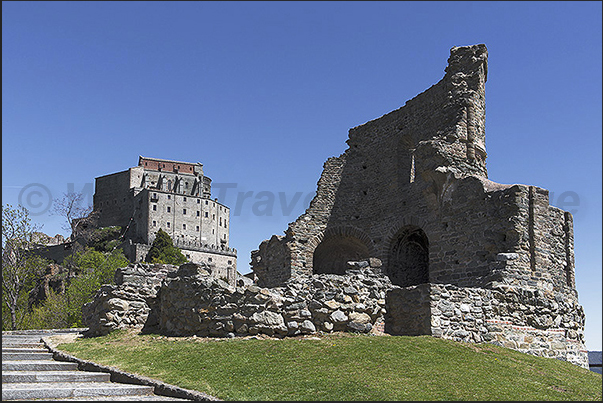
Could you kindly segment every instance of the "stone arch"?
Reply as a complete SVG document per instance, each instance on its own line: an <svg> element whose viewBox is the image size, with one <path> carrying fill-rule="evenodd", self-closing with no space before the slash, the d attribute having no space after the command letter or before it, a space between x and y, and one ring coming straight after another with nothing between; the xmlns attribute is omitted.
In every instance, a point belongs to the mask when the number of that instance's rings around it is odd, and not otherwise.
<svg viewBox="0 0 603 403"><path fill-rule="evenodd" d="M372 241L368 235L360 229L349 226L335 226L327 229L323 232L311 239L308 246L306 257L306 262L311 262L311 268L314 273L321 273L344 274L347 267L347 261L358 260L365 260L375 255L375 249Z"/></svg>
<svg viewBox="0 0 603 403"><path fill-rule="evenodd" d="M433 239L436 232L435 223L417 217L411 214L407 214L388 219L388 224L382 232L384 242L381 242L378 247L376 252L376 256L383 256L383 263L386 264L388 259L391 243L393 239L404 226L415 226L421 228L426 234L429 239Z"/></svg>
<svg viewBox="0 0 603 403"><path fill-rule="evenodd" d="M429 240L425 232L419 227L415 225L405 225L390 239L388 255L387 274L393 284L404 287L427 283L429 282Z"/></svg>

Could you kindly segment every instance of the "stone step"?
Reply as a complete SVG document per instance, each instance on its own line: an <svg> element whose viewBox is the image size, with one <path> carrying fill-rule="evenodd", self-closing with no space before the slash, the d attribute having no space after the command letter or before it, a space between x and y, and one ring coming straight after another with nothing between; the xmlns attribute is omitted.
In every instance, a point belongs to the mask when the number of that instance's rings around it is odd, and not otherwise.
<svg viewBox="0 0 603 403"><path fill-rule="evenodd" d="M110 374L101 372L68 371L67 371L2 371L2 383L15 383L38 382L110 382Z"/></svg>
<svg viewBox="0 0 603 403"><path fill-rule="evenodd" d="M48 361L41 360L37 361L2 361L2 371L50 371L73 370L77 370L78 366L77 363L68 362L52 361Z"/></svg>
<svg viewBox="0 0 603 403"><path fill-rule="evenodd" d="M12 339L10 338L19 339L24 339L39 338L43 337L44 333L34 333L30 334L2 334L2 339Z"/></svg>
<svg viewBox="0 0 603 403"><path fill-rule="evenodd" d="M44 348L21 348L17 347L13 348L12 347L10 348L2 348L2 353L25 353L29 352L36 353L48 353L49 350L48 350Z"/></svg>
<svg viewBox="0 0 603 403"><path fill-rule="evenodd" d="M7 383L2 385L2 400L33 399L66 398L76 397L109 396L138 396L151 395L153 392L153 387L149 386L103 382L51 382L47 383Z"/></svg>
<svg viewBox="0 0 603 403"><path fill-rule="evenodd" d="M17 342L15 343L3 343L2 348L43 348L45 344L41 343L23 343Z"/></svg>
<svg viewBox="0 0 603 403"><path fill-rule="evenodd" d="M8 344L23 343L41 343L41 337L8 337L4 336L6 337L2 337L2 345Z"/></svg>
<svg viewBox="0 0 603 403"><path fill-rule="evenodd" d="M77 363L59 361L55 361L52 354L41 339L52 334L82 333L73 329L68 330L34 331L23 331L18 335L14 332L3 332L2 339L2 400L85 401L192 401L190 399L155 395L152 386L145 386L110 382L111 374L100 372L79 371Z"/></svg>
<svg viewBox="0 0 603 403"><path fill-rule="evenodd" d="M82 333L88 330L88 328L70 328L66 329L36 329L4 331L2 333L2 337L13 336L45 336L57 334L63 334Z"/></svg>
<svg viewBox="0 0 603 403"><path fill-rule="evenodd" d="M172 401L189 402L194 400L181 398L158 395L146 395L138 396L132 395L134 396L97 396L79 397L75 397L60 399L44 399L44 401Z"/></svg>
<svg viewBox="0 0 603 403"><path fill-rule="evenodd" d="M43 341L41 337L35 338L11 338L3 337L2 340L2 345L10 344L29 343L43 343Z"/></svg>
<svg viewBox="0 0 603 403"><path fill-rule="evenodd" d="M53 360L53 354L46 352L23 352L7 353L2 350L2 361L7 361L30 360Z"/></svg>

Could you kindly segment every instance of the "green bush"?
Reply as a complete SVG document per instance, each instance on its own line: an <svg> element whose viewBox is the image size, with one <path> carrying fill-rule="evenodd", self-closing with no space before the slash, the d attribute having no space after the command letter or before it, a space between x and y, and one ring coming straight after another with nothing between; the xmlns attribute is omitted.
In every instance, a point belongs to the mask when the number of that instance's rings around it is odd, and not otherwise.
<svg viewBox="0 0 603 403"><path fill-rule="evenodd" d="M160 228L145 259L146 262L179 265L186 263L187 259L182 253L179 248L175 247L171 238L166 232L161 229Z"/></svg>
<svg viewBox="0 0 603 403"><path fill-rule="evenodd" d="M77 275L68 279L68 284L64 293L56 293L51 290L49 295L43 302L32 308L30 312L25 313L21 328L30 329L84 327L82 309L84 304L91 301L99 288L104 284L113 284L115 269L127 266L129 262L120 249L103 253L87 247L83 252L79 252L67 258L64 264L72 268Z"/></svg>
<svg viewBox="0 0 603 403"><path fill-rule="evenodd" d="M16 308L16 329L25 329L32 328L28 325L30 313L28 306L29 293L31 288L25 288L19 292ZM11 314L9 306L3 298L2 305L2 330L13 330L11 320Z"/></svg>
<svg viewBox="0 0 603 403"><path fill-rule="evenodd" d="M28 329L53 329L75 327L81 326L81 322L78 326L71 325L69 317L69 305L68 300L65 294L56 293L51 289L49 294L44 302L34 307L28 315L23 328Z"/></svg>
<svg viewBox="0 0 603 403"><path fill-rule="evenodd" d="M45 300L35 306L30 306L28 299L30 293L39 283L49 263L38 255L29 251L33 235L39 228L31 223L27 210L21 206L14 208L9 205L3 205L2 218L2 330L10 330L38 328L82 327L82 306L91 300L102 284L113 284L115 270L130 263L121 250L116 248L120 243L119 238L122 230L119 226L101 228L93 231L87 241L87 247L79 251L75 251L63 261L62 265L68 269L64 275L54 277L53 280L61 280L65 286L65 293L51 292Z"/></svg>
<svg viewBox="0 0 603 403"><path fill-rule="evenodd" d="M112 251L114 247L120 243L119 238L123 229L119 226L112 226L110 227L105 227L94 230L90 236L88 241L88 245L94 249L100 252L108 252Z"/></svg>

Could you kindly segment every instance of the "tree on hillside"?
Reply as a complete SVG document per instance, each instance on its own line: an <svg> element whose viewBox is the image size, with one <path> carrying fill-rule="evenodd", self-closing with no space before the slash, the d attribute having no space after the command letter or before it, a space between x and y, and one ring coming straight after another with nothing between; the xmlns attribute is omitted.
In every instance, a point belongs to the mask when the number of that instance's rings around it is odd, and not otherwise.
<svg viewBox="0 0 603 403"><path fill-rule="evenodd" d="M54 199L51 214L58 215L66 219L66 223L61 227L65 230L71 231L70 235L73 241L78 231L79 227L86 225L86 219L92 211L92 207L83 204L84 198L84 194L80 193L64 193L60 199Z"/></svg>
<svg viewBox="0 0 603 403"><path fill-rule="evenodd" d="M87 246L83 251L72 254L65 259L64 264L74 267L73 276L68 278L63 291L50 289L45 299L32 306L31 310L26 316L20 329L36 329L84 327L83 307L86 303L91 302L99 289L105 284L114 284L115 274L116 269L125 267L130 263L121 249L115 249L109 252L101 252Z"/></svg>
<svg viewBox="0 0 603 403"><path fill-rule="evenodd" d="M146 262L155 263L160 263L176 265L180 265L186 263L187 259L182 253L180 249L174 246L171 237L166 232L161 229L160 228L145 259Z"/></svg>
<svg viewBox="0 0 603 403"><path fill-rule="evenodd" d="M22 205L15 208L8 204L3 206L2 213L2 297L3 319L6 308L10 313L10 326L13 331L17 329L27 309L27 293L34 287L36 278L43 273L48 262L36 255L29 252L32 242L32 236L34 232L39 231L40 226L32 224L27 210Z"/></svg>
<svg viewBox="0 0 603 403"><path fill-rule="evenodd" d="M84 205L84 194L72 192L70 193L64 193L60 199L54 199L50 213L64 218L66 222L61 226L65 230L70 231L71 248L70 257L83 251L92 231L96 228L98 214L92 211L92 207ZM77 269L74 265L67 262L66 266L68 270L68 278L72 277Z"/></svg>

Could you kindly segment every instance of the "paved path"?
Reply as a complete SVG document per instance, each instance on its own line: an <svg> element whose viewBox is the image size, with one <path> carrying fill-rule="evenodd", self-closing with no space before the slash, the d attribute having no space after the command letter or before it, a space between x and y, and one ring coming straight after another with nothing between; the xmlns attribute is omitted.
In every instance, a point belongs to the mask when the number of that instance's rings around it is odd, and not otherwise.
<svg viewBox="0 0 603 403"><path fill-rule="evenodd" d="M59 334L74 333L73 329L40 331L2 332L2 400L70 400L80 400L84 401L97 400L174 401L192 401L187 399L159 395L155 394L153 386L114 382L110 382L111 374L104 372L91 372L78 370L78 363L72 362L56 361L52 354L43 342L41 338ZM75 329L76 334L81 330Z"/></svg>

